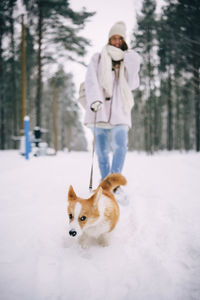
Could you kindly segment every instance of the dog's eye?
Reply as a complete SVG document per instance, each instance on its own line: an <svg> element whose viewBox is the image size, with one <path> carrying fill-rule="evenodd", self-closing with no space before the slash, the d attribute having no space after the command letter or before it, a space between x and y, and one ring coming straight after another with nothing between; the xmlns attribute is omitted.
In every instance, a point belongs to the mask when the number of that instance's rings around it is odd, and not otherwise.
<svg viewBox="0 0 200 300"><path fill-rule="evenodd" d="M71 215L73 214L69 214L69 219L72 219L73 216Z"/></svg>
<svg viewBox="0 0 200 300"><path fill-rule="evenodd" d="M79 220L84 221L86 218L86 216L83 216L79 218L81 219Z"/></svg>

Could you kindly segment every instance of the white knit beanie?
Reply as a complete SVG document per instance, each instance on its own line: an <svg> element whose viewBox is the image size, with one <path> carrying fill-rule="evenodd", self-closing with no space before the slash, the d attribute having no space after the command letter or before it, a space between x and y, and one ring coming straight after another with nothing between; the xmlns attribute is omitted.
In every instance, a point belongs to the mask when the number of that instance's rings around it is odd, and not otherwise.
<svg viewBox="0 0 200 300"><path fill-rule="evenodd" d="M126 37L126 24L122 21L118 21L120 22L116 22L111 28L109 32L109 36L108 34L109 39L114 35L119 35L123 37L125 41Z"/></svg>

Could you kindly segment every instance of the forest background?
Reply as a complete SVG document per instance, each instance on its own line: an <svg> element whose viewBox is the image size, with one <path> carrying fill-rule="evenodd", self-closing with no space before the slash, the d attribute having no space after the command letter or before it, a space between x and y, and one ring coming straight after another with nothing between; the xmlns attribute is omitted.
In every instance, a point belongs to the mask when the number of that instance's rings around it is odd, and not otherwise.
<svg viewBox="0 0 200 300"><path fill-rule="evenodd" d="M23 0L23 11L18 0L0 0L0 149L15 149L19 147L18 137L23 134L23 117L27 114L30 118L31 131L37 126L43 129L43 138L49 146L61 150L66 149L70 150L84 151L88 149L86 133L82 121L83 112L77 101L77 94L73 72L68 73L60 62L63 57L66 63L73 61L85 65L84 58L92 42L80 34L88 22L92 22L96 11L88 11L84 8L78 11L71 8L71 1L65 0ZM160 150L200 150L200 14L200 2L196 0L166 0L162 10L156 11L156 0L143 0L137 15L137 27L132 29L131 44L130 48L134 49L142 56L142 62L140 74L140 87L134 93L135 105L132 111L133 126L129 131L129 150L145 151L151 153ZM50 71L48 75L44 72L48 67Z"/></svg>

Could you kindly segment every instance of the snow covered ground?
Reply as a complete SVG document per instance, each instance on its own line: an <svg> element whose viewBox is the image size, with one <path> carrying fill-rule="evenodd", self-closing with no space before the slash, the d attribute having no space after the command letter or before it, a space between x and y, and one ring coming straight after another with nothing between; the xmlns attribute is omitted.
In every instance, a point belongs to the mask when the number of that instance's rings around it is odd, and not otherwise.
<svg viewBox="0 0 200 300"><path fill-rule="evenodd" d="M33 158L27 161L15 151L0 151L0 300L101 300L200 300L200 154L194 153L162 153L151 156L141 153L128 153L124 171L128 181L127 189L130 199L130 206L121 207L121 216L117 227L113 234L111 245L105 248L96 245L84 250L69 240L67 230L68 217L66 211L66 203L68 187L71 183L79 196L87 196L91 161L91 153L60 153L56 156ZM99 179L97 164L95 161L95 187Z"/></svg>

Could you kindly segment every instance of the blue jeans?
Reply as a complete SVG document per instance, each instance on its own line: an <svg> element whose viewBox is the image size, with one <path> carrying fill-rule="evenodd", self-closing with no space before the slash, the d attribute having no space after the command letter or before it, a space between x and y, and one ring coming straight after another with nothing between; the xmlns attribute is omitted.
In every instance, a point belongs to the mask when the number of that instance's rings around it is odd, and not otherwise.
<svg viewBox="0 0 200 300"><path fill-rule="evenodd" d="M102 181L109 173L121 173L124 163L127 150L128 138L128 126L124 125L117 125L110 129L100 128L96 127L95 148L97 154L98 162ZM111 148L113 152L112 163L110 166L109 155Z"/></svg>

